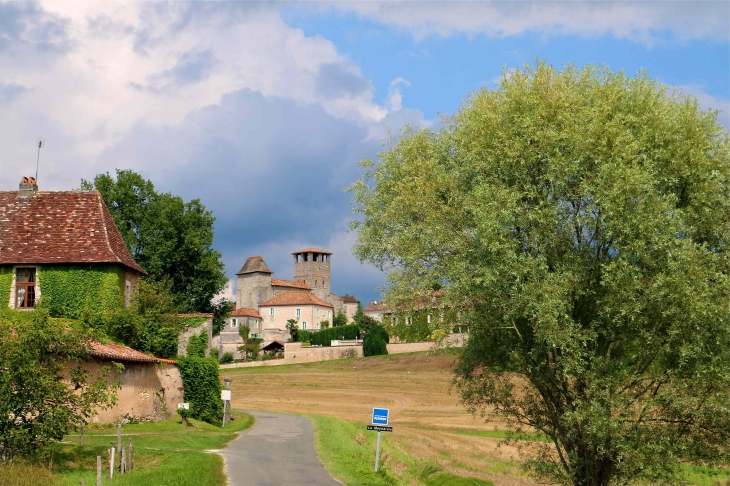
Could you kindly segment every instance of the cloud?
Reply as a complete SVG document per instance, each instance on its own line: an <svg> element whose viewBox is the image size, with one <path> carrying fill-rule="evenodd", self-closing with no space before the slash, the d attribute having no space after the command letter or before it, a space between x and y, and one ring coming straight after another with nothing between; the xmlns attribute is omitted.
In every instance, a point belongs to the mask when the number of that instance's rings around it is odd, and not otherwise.
<svg viewBox="0 0 730 486"><path fill-rule="evenodd" d="M13 83L5 84L0 81L0 103L6 103L14 100L23 93L27 91L27 89L19 84Z"/></svg>
<svg viewBox="0 0 730 486"><path fill-rule="evenodd" d="M363 95L372 91L371 83L363 78L358 69L341 61L336 63L321 64L316 80L316 93L320 96L343 97L351 97Z"/></svg>
<svg viewBox="0 0 730 486"><path fill-rule="evenodd" d="M400 77L390 82L388 93L386 105L390 112L395 112L401 110L402 106L402 101L401 86L410 87L410 82Z"/></svg>
<svg viewBox="0 0 730 486"><path fill-rule="evenodd" d="M578 35L588 37L608 35L649 44L654 43L668 32L681 41L700 38L727 41L729 37L730 12L726 1L688 1L642 2L622 1L586 1L496 2L445 1L437 2L341 2L333 5L340 10L353 11L362 17L406 30L418 39L431 35L448 36L462 33L495 37L515 36L530 32L552 35Z"/></svg>

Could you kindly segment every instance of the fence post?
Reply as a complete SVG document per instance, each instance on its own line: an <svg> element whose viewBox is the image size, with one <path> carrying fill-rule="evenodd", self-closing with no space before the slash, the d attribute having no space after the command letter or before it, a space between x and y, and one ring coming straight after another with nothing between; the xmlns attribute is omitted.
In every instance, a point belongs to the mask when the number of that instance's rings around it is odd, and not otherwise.
<svg viewBox="0 0 730 486"><path fill-rule="evenodd" d="M82 421L80 425L80 446L84 446L84 429L85 423Z"/></svg>
<svg viewBox="0 0 730 486"><path fill-rule="evenodd" d="M121 451L122 444L121 439L121 423L117 425L117 450L120 451Z"/></svg>
<svg viewBox="0 0 730 486"><path fill-rule="evenodd" d="M101 486L102 484L102 458L101 456L97 456L97 471L96 482L96 486Z"/></svg>
<svg viewBox="0 0 730 486"><path fill-rule="evenodd" d="M113 478L114 467L116 451L114 445L113 441L111 444L110 455L110 462L109 477L111 481Z"/></svg>
<svg viewBox="0 0 730 486"><path fill-rule="evenodd" d="M86 486L85 480L83 477L80 482L81 486Z"/></svg>
<svg viewBox="0 0 730 486"><path fill-rule="evenodd" d="M129 461L129 471L133 471L133 450L132 437L129 437L129 445L128 449Z"/></svg>

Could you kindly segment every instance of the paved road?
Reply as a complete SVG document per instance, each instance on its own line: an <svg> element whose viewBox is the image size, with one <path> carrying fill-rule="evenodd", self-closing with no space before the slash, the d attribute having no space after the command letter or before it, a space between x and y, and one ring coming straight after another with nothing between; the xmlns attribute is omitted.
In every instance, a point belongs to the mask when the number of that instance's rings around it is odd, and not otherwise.
<svg viewBox="0 0 730 486"><path fill-rule="evenodd" d="M324 467L318 458L314 444L314 435L312 423L304 417L276 413L251 411L245 412L255 416L256 422L253 427L241 433L239 437L230 443L226 449L219 452L225 460L225 470L231 486L256 486L271 485L275 486L302 485L341 486Z"/></svg>

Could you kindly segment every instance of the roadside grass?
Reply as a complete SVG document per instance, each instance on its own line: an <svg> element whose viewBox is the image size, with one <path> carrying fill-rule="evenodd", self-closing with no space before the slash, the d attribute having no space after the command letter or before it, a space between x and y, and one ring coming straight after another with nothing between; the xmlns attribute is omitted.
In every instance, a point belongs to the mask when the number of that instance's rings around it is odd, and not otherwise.
<svg viewBox="0 0 730 486"><path fill-rule="evenodd" d="M691 484L697 486L726 486L730 485L730 470L726 468L724 469L688 465L682 467L687 481Z"/></svg>
<svg viewBox="0 0 730 486"><path fill-rule="evenodd" d="M134 471L123 475L116 470L112 482L108 477L108 450L112 441L116 446L116 427L103 428L87 427L84 434L85 446L78 446L79 434L67 435L61 443L53 443L29 464L20 464L0 469L1 486L59 485L77 486L83 478L87 485L96 484L96 456L102 456L103 466L102 484L119 486L138 485L173 486L222 486L227 483L221 456L208 451L224 448L228 442L237 437L236 433L252 426L255 419L247 414L233 413L235 420L229 423L226 429L188 418L189 426L182 426L180 416L156 423L131 424L122 426L122 442L127 447L129 437L133 437Z"/></svg>

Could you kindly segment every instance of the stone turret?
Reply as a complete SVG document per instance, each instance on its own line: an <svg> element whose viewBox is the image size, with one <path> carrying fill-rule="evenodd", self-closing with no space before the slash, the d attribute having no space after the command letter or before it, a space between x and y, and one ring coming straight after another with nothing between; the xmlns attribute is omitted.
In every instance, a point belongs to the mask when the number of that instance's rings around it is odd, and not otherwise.
<svg viewBox="0 0 730 486"><path fill-rule="evenodd" d="M261 256L253 256L248 258L242 268L237 273L238 278L237 291L237 307L243 307L257 309L260 303L273 298L273 291L271 283L271 276L274 272L271 271Z"/></svg>
<svg viewBox="0 0 730 486"><path fill-rule="evenodd" d="M294 270L293 274L294 280L302 282L312 287L312 294L326 301L330 301L330 265L332 253L325 250L314 248L306 248L292 253L294 260Z"/></svg>

